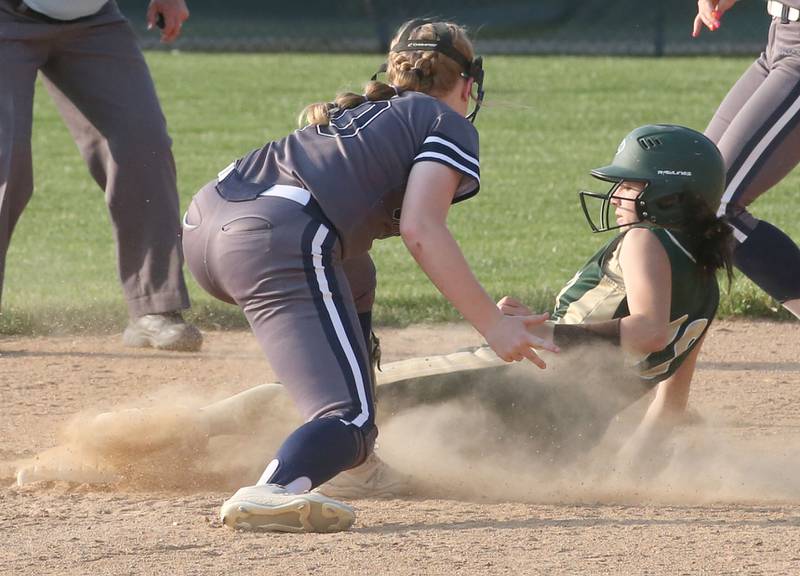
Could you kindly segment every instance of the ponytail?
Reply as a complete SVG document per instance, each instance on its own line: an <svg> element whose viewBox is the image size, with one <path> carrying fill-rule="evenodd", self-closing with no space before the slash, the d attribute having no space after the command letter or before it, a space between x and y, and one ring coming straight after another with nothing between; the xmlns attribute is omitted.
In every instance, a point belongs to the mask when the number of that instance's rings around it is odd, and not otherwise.
<svg viewBox="0 0 800 576"><path fill-rule="evenodd" d="M379 81L371 81L366 86L364 94L358 94L351 92L340 93L332 102L325 102L310 104L302 111L298 118L299 126L310 125L319 125L324 126L329 124L331 118L341 111L354 108L368 101L386 100L400 93L396 87Z"/></svg>

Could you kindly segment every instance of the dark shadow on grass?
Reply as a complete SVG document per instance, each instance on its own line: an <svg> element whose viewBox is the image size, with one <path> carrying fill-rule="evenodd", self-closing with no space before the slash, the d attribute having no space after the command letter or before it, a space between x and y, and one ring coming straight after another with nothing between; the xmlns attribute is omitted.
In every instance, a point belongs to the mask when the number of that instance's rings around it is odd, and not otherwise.
<svg viewBox="0 0 800 576"><path fill-rule="evenodd" d="M189 352L155 351L149 353L135 352L126 353L65 351L61 352L45 351L11 350L5 350L0 346L0 357L22 358L26 357L35 358L57 357L66 358L70 357L79 358L133 359L155 359L162 360L179 359L208 356L209 355L201 352ZM234 357L228 354L224 354L225 358ZM242 358L251 358L248 356L239 356Z"/></svg>
<svg viewBox="0 0 800 576"><path fill-rule="evenodd" d="M129 320L122 306L107 302L72 308L59 308L51 306L44 306L40 308L3 308L0 312L0 336L40 336L107 335L121 334ZM250 329L241 311L236 307L220 303L201 303L195 305L192 309L184 311L184 316L187 321L195 324L202 330L235 330Z"/></svg>
<svg viewBox="0 0 800 576"><path fill-rule="evenodd" d="M44 358L48 357L59 358L82 358L129 359L178 360L190 358L212 358L239 359L243 360L264 359L259 353L248 354L232 354L227 352L211 353L202 350L198 352L158 351L154 350L150 352L141 351L137 352L97 352L75 351L44 351L10 350L3 349L0 340L0 358L6 357L13 358Z"/></svg>

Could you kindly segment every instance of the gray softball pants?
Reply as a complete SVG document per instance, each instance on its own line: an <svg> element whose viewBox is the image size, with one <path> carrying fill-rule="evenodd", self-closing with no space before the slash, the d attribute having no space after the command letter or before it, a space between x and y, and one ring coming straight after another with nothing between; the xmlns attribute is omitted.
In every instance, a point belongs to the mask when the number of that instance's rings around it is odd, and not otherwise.
<svg viewBox="0 0 800 576"><path fill-rule="evenodd" d="M774 298L782 302L800 297L800 250L788 236L770 223L756 218L746 210L753 201L780 181L800 162L800 26L799 22L781 23L779 19L774 19L770 28L767 48L734 85L719 107L706 130L706 135L717 144L725 160L727 171L727 183L718 214L728 216L737 243L733 257L737 267Z"/></svg>
<svg viewBox="0 0 800 576"><path fill-rule="evenodd" d="M38 71L68 127L95 181L105 192L117 248L119 276L131 316L172 311L190 306L181 268L179 199L177 194L175 166L165 122L150 74L133 32L112 1L93 16L68 23L54 23L27 13L18 13L16 0L0 0L0 199L0 293L3 284L6 255L14 228L33 192L31 145L32 112L35 81Z"/></svg>
<svg viewBox="0 0 800 576"><path fill-rule="evenodd" d="M359 323L357 309L343 264L341 246L336 231L307 192L304 199L270 196L239 202L226 201L217 193L215 180L198 191L184 216L183 244L188 268L201 286L217 298L240 306L274 372L307 422L286 439L262 481L286 486L301 478L308 479L310 488L323 483L341 471L360 464L372 449L377 434L367 347ZM358 288L356 292L371 294L371 290Z"/></svg>

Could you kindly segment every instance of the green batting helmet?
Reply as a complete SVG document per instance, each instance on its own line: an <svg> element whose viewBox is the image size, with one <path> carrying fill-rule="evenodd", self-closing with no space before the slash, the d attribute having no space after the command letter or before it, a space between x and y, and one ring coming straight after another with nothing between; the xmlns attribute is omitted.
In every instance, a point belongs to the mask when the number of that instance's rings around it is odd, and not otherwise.
<svg viewBox="0 0 800 576"><path fill-rule="evenodd" d="M641 182L646 185L635 201L635 209L640 221L664 227L679 227L685 222L687 213L698 201L708 206L713 214L717 210L724 191L726 174L723 159L715 144L701 133L686 127L674 125L647 125L635 129L623 139L611 164L607 166L591 170L591 176L614 184L607 194L601 194L585 191L579 191L582 209L594 233L622 227L608 225L615 191L623 181ZM599 227L589 214L587 203L589 198L600 201Z"/></svg>

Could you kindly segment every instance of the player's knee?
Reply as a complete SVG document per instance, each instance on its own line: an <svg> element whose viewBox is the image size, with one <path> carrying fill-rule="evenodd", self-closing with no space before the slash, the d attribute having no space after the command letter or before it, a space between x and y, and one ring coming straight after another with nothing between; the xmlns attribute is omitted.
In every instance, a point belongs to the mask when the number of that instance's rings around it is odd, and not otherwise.
<svg viewBox="0 0 800 576"><path fill-rule="evenodd" d="M728 203L721 206L723 214L732 227L747 230L751 230L757 225L758 220L748 212L746 207L736 203Z"/></svg>
<svg viewBox="0 0 800 576"><path fill-rule="evenodd" d="M344 425L343 430L347 431L352 441L348 443L352 448L350 461L346 468L351 468L359 465L372 453L378 433L372 404L367 413L362 405L341 409L332 410L319 415L315 419L335 422Z"/></svg>
<svg viewBox="0 0 800 576"><path fill-rule="evenodd" d="M729 205L724 216L733 233L733 239L735 240L734 251L753 234L756 228L761 221L756 218L743 207Z"/></svg>
<svg viewBox="0 0 800 576"><path fill-rule="evenodd" d="M152 171L154 166L164 163L171 164L173 160L171 149L172 141L167 132L155 126L143 126L138 129L117 138L111 137L108 141L108 148L114 163L122 169L128 167L139 170L147 169Z"/></svg>
<svg viewBox="0 0 800 576"><path fill-rule="evenodd" d="M766 221L759 221L757 226L750 231L744 239L740 239L734 254L734 262L737 267L763 290L779 302L800 298L800 249L786 234Z"/></svg>

